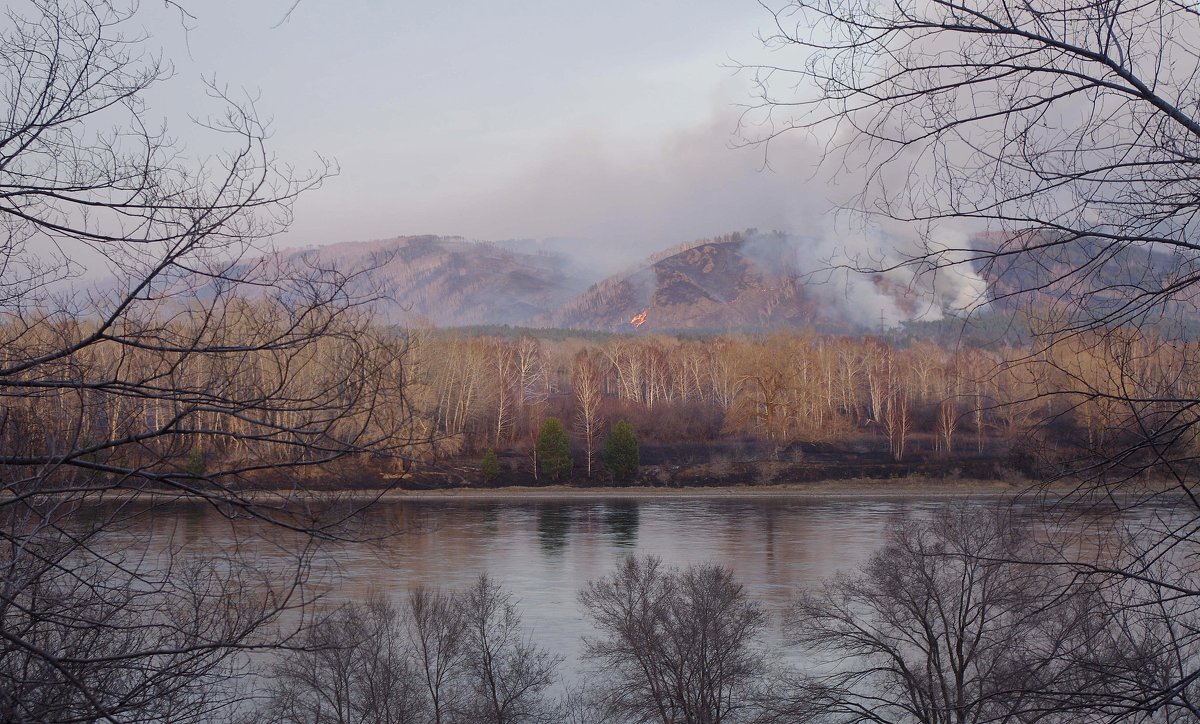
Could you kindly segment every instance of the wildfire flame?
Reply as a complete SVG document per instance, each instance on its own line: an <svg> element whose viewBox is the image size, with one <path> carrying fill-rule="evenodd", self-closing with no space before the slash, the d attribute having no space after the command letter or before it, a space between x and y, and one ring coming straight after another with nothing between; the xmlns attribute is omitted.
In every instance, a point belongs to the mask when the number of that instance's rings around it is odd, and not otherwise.
<svg viewBox="0 0 1200 724"><path fill-rule="evenodd" d="M630 320L630 322L635 328L639 328L646 322L648 310L644 310Z"/></svg>

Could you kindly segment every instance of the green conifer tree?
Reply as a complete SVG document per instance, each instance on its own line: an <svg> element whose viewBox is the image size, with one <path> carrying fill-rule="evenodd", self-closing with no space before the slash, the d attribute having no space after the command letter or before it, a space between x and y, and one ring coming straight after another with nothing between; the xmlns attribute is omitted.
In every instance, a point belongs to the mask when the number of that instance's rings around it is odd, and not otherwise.
<svg viewBox="0 0 1200 724"><path fill-rule="evenodd" d="M604 444L603 456L606 466L617 480L628 480L636 475L640 464L640 457L638 441L632 425L625 421L619 421L612 429Z"/></svg>
<svg viewBox="0 0 1200 724"><path fill-rule="evenodd" d="M569 474L572 468L572 460L570 456L569 439L562 423L558 418L550 417L543 424L540 430L537 441L537 452L541 471L547 475L553 480L557 480L560 476Z"/></svg>
<svg viewBox="0 0 1200 724"><path fill-rule="evenodd" d="M480 463L480 469L482 478L485 483L492 483L498 478L501 472L501 468L495 450L491 448L487 448Z"/></svg>

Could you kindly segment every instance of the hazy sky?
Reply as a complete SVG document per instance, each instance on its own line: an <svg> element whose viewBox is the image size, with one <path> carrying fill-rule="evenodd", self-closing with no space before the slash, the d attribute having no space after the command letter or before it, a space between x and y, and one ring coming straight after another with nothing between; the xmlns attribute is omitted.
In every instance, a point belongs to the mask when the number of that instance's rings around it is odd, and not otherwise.
<svg viewBox="0 0 1200 724"><path fill-rule="evenodd" d="M746 228L803 228L820 203L803 181L812 172L804 149L780 147L772 159L775 171L762 170L762 151L731 149L738 113L735 104L749 101L749 78L733 74L729 58L750 61L767 55L754 35L771 19L754 0L611 0L601 3L566 0L385 2L381 0L302 0L284 23L291 0L207 0L186 5L196 18L186 36L165 10L145 2L143 23L175 64L178 76L153 97L153 110L171 118L177 135L187 139L179 119L204 108L200 74L261 94L259 109L274 120L273 148L280 158L305 166L317 152L337 159L342 174L298 204L294 229L279 242L293 245L431 233L486 239L564 237L590 240L589 248L641 254L676 242Z"/></svg>

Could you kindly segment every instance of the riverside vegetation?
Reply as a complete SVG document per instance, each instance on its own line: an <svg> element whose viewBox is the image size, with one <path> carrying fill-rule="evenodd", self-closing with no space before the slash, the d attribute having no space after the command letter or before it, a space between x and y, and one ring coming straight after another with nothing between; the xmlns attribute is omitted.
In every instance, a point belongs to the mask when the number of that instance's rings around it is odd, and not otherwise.
<svg viewBox="0 0 1200 724"><path fill-rule="evenodd" d="M652 484L679 478L696 482L765 482L839 477L956 476L990 478L1045 474L1137 439L1145 422L1197 414L1169 402L1199 395L1196 379L1184 373L1200 358L1200 342L1164 344L1152 333L1133 330L1073 335L1052 347L946 347L925 341L794 332L695 339L664 336L612 336L603 341L387 329L349 318L324 324L323 337L284 362L277 347L208 354L189 346L172 353L89 339L100 327L85 320L44 321L31 330L8 328L6 354L13 359L34 359L51 344L79 349L12 374L0 441L13 458L40 459L58 447L86 440L80 456L103 482L106 471L134 468L155 476L186 475L203 482L206 472L239 468L242 486L300 485L328 489L401 484L427 486L630 480L638 466L612 462L603 449L609 435L635 433ZM261 302L230 299L217 319L209 309L183 310L153 332L157 337L208 340L287 333L287 319ZM109 369L131 382L169 374L178 392L168 397L116 394L110 384L54 389L36 383L37 377L104 374ZM357 448L312 461L281 478L273 467L287 462L302 431L360 439ZM232 416L201 402L221 390L235 390L254 407ZM538 438L553 421L562 421L555 437L553 467L539 461ZM1181 433L1165 443L1184 454L1199 443L1183 419ZM1132 410L1117 398L1130 388L1154 392L1146 405ZM357 365L351 386L330 387L328 370ZM311 412L333 402L343 407L326 421ZM498 465L479 470L486 449L495 451ZM1154 451L1142 450L1126 463L1152 462ZM145 428L171 430L170 437L138 435Z"/></svg>

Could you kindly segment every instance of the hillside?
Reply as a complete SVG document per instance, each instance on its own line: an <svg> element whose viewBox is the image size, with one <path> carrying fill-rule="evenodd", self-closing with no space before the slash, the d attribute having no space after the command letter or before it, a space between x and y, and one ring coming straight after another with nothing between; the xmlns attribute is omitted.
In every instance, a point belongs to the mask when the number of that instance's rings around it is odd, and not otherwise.
<svg viewBox="0 0 1200 724"><path fill-rule="evenodd" d="M624 332L636 328L651 331L762 329L804 326L824 321L817 300L805 290L795 257L795 246L782 234L732 234L654 254L649 265L628 275L614 276L597 283L548 321L557 326Z"/></svg>
<svg viewBox="0 0 1200 724"><path fill-rule="evenodd" d="M922 302L907 285L881 277L856 279L854 292L812 279L797 256L804 246L793 237L780 233L760 233L752 230L682 244L656 251L631 272L596 281L564 254L548 251L535 243L467 241L457 237L411 236L379 241L342 243L289 253L345 272L372 267L371 279L388 297L379 309L388 321L431 324L441 327L504 325L571 328L604 332L758 331L813 326L829 331L856 332L878 322L881 306L893 311L889 318L904 320L919 316Z"/></svg>
<svg viewBox="0 0 1200 724"><path fill-rule="evenodd" d="M1093 237L1059 238L1045 232L1031 232L1014 238L989 233L973 239L974 248L997 255L987 264L980 265L980 276L986 281L996 309L1025 312L1034 318L1053 318L1059 322L1085 326L1091 323L1147 325L1169 336L1195 337L1199 331L1196 314L1200 298L1188 283L1200 270L1200 262L1191 250L1163 251L1161 247L1132 243L1119 243Z"/></svg>
<svg viewBox="0 0 1200 724"><path fill-rule="evenodd" d="M389 298L380 306L386 320L426 323L442 326L526 323L568 303L587 283L566 257L545 252L529 253L497 243L466 241L458 237L410 236L381 241L340 243L300 252L342 270L373 268L371 278Z"/></svg>
<svg viewBox="0 0 1200 724"><path fill-rule="evenodd" d="M597 281L566 255L534 242L475 242L456 237L410 236L381 241L340 243L288 254L304 255L319 264L348 271L375 266L371 280L389 296L380 309L388 321L431 324L441 327L508 325L569 328L605 332L761 331L809 326L831 333L850 333L909 322L936 323L943 314L956 315L954 300L962 297L952 283L963 275L939 275L936 293L930 277L913 280L902 272L876 276L831 275L822 268L807 240L781 233L760 233L752 230L681 244L654 252L631 271ZM1112 252L1093 240L1083 239L1055 246L1035 259L1024 255L1002 256L978 269L978 283L986 286L992 304L976 310L971 317L1056 310L1057 314L1111 314L1118 319L1138 319L1137 293L1161 288L1192 268L1172 258L1130 246ZM1194 299L1175 299L1164 308L1173 319L1194 317ZM994 251L1002 240L983 234L971 242L983 251ZM1071 269L1085 269L1083 279L1068 274Z"/></svg>

